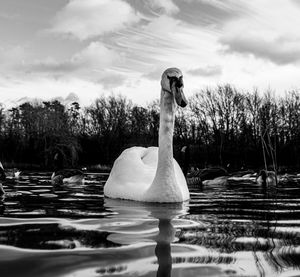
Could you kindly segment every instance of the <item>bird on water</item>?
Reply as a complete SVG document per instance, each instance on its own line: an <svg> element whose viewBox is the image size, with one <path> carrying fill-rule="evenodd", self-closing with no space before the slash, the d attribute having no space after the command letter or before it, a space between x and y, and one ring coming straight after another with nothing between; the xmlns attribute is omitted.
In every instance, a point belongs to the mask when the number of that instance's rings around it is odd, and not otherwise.
<svg viewBox="0 0 300 277"><path fill-rule="evenodd" d="M61 153L56 153L54 157L54 171L51 177L51 180L53 184L73 183L79 183L83 181L84 177L84 172L78 169L67 169L63 168L63 158Z"/></svg>
<svg viewBox="0 0 300 277"><path fill-rule="evenodd" d="M5 191L4 190L1 182L4 181L5 181L6 177L5 171L3 166L1 162L0 163L0 196L4 195L5 193Z"/></svg>
<svg viewBox="0 0 300 277"><path fill-rule="evenodd" d="M104 195L111 198L127 199L136 201L169 203L182 202L189 199L190 196L185 177L180 167L177 162L173 157L173 136L175 117L175 113L177 106L184 107L188 104L183 91L183 76L181 71L177 68L169 68L163 72L161 80L160 111L159 140L158 147L132 147L124 150L114 163L108 179L104 187Z"/></svg>

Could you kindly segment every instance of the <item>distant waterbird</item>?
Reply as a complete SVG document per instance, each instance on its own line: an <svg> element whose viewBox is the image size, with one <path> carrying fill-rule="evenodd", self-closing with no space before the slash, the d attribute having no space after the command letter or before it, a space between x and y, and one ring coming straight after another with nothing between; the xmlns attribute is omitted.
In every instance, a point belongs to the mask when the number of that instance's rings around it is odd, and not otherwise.
<svg viewBox="0 0 300 277"><path fill-rule="evenodd" d="M85 176L83 171L78 169L67 169L63 168L63 159L61 154L60 153L56 153L54 157L54 165L55 169L51 177L51 182L54 184L73 183L78 183L83 182Z"/></svg>
<svg viewBox="0 0 300 277"><path fill-rule="evenodd" d="M277 184L277 177L274 171L261 170L258 175L256 180L258 184L266 186L266 185L270 186L272 185L276 186Z"/></svg>
<svg viewBox="0 0 300 277"><path fill-rule="evenodd" d="M0 196L1 196L5 194L5 192L2 185L2 181L5 181L6 177L5 171L3 166L1 162L0 163Z"/></svg>
<svg viewBox="0 0 300 277"><path fill-rule="evenodd" d="M182 72L176 68L169 68L162 73L161 84L160 111L159 142L159 147L151 147L147 148L141 147L134 147L124 150L114 163L108 179L104 187L104 195L111 198L117 198L148 202L166 202L171 203L187 201L190 197L185 177L180 167L177 162L173 157L173 136L175 117L175 113L177 106L184 107L188 104L183 92L183 79Z"/></svg>
<svg viewBox="0 0 300 277"><path fill-rule="evenodd" d="M19 169L15 168L11 168L13 169L6 169L5 174L6 172L6 177L10 179L17 179L19 178L21 173L22 173Z"/></svg>
<svg viewBox="0 0 300 277"><path fill-rule="evenodd" d="M220 167L209 167L207 168L194 170L194 169L190 171L187 175L187 184L190 186L212 185L223 185L227 183L228 175L228 173L224 168Z"/></svg>
<svg viewBox="0 0 300 277"><path fill-rule="evenodd" d="M84 172L78 169L61 169L63 170L59 170L52 173L51 179L52 183L56 184L69 183L75 183L82 182L84 178Z"/></svg>

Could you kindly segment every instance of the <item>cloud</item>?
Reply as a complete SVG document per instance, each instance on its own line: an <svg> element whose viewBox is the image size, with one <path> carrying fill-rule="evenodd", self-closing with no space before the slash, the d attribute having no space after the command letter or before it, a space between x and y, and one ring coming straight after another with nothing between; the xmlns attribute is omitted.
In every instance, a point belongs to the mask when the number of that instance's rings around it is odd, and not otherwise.
<svg viewBox="0 0 300 277"><path fill-rule="evenodd" d="M94 82L73 77L66 77L59 79L34 75L30 75L25 78L11 79L6 79L5 82L8 86L4 87L0 86L0 90L1 102L10 107L21 103L15 101L23 98L23 102L33 98L42 99L44 101L48 101L55 98L61 97L66 101L71 101L75 100L80 102L83 105L88 105L102 93L106 92L101 85ZM74 92L73 96L70 96L70 92ZM75 93L78 97L73 97ZM1 81L2 77L0 77L0 85Z"/></svg>
<svg viewBox="0 0 300 277"><path fill-rule="evenodd" d="M66 6L56 14L53 26L50 30L50 32L65 34L70 35L81 40L84 40L125 28L131 24L138 22L139 18L131 6L127 3L121 0L70 0Z"/></svg>
<svg viewBox="0 0 300 277"><path fill-rule="evenodd" d="M53 6L46 17L33 22L24 22L24 33L34 26L35 34L24 40L21 34L8 32L3 34L3 42L0 48L0 91L1 97L9 97L9 93L20 95L32 94L53 96L74 91L82 98L86 98L89 91L93 92L90 97L96 97L98 92L114 91L126 94L141 103L146 99L157 98L159 94L159 83L162 72L169 67L179 67L184 74L186 91L191 92L207 85L212 86L218 83L231 83L246 88L256 86L270 86L279 89L299 84L300 34L298 30L300 13L297 0L240 0L99 0L64 0L48 6ZM44 34L42 30L49 24L49 17L52 18L51 36ZM21 46L15 48L7 43L14 40ZM53 40L53 33L58 34Z"/></svg>
<svg viewBox="0 0 300 277"><path fill-rule="evenodd" d="M110 72L103 72L99 78L98 77L98 82L102 85L104 89L111 89L117 87L118 87L124 84L126 80L126 78L124 75Z"/></svg>
<svg viewBox="0 0 300 277"><path fill-rule="evenodd" d="M58 61L52 57L48 57L48 58L42 60L38 60L33 62L29 64L24 65L24 66L27 70L27 72L49 73L64 73L71 72L75 70L76 70L77 66L71 63L72 62L67 60L63 61Z"/></svg>
<svg viewBox="0 0 300 277"><path fill-rule="evenodd" d="M148 7L157 13L160 14L164 13L169 15L174 14L179 12L179 9L177 5L176 6L172 0L163 0L165 1L158 0L146 0L145 3Z"/></svg>
<svg viewBox="0 0 300 277"><path fill-rule="evenodd" d="M186 72L192 75L201 76L209 77L212 76L221 75L222 71L222 68L219 66L208 66L204 67L200 67L189 70Z"/></svg>
<svg viewBox="0 0 300 277"><path fill-rule="evenodd" d="M153 70L148 73L143 74L142 78L143 77L144 77L150 80L159 80L159 79L164 71L164 68L160 67L157 67L157 68Z"/></svg>
<svg viewBox="0 0 300 277"><path fill-rule="evenodd" d="M73 92L69 93L66 97L65 100L67 103L78 102L79 102L79 98L77 94Z"/></svg>
<svg viewBox="0 0 300 277"><path fill-rule="evenodd" d="M300 8L300 2L297 0L291 0L291 2L295 5Z"/></svg>
<svg viewBox="0 0 300 277"><path fill-rule="evenodd" d="M115 61L118 59L118 55L115 51L108 48L100 42L91 42L90 45L79 53L74 55L71 59L71 63L81 67L81 68L85 66L90 67L92 67L96 69L105 68L109 66Z"/></svg>
<svg viewBox="0 0 300 277"><path fill-rule="evenodd" d="M211 28L222 29L223 25L227 22L235 19L240 17L249 12L248 8L242 1L222 0L177 0L176 2L180 10L180 12L176 14L175 18L176 18L194 25L205 27L210 26Z"/></svg>
<svg viewBox="0 0 300 277"><path fill-rule="evenodd" d="M23 46L17 45L14 46L9 48L7 47L0 47L0 56L1 64L0 71L2 70L7 71L8 69L12 69L15 65L20 66L23 62L24 59L26 55L26 50Z"/></svg>
<svg viewBox="0 0 300 277"><path fill-rule="evenodd" d="M251 54L258 58L266 59L276 64L281 65L292 63L294 63L300 60L300 41L295 40L288 38L281 37L270 39L257 36L251 36L250 37L248 33L246 36L242 35L238 37L223 37L220 41L226 48L225 52L237 53L246 54Z"/></svg>
<svg viewBox="0 0 300 277"><path fill-rule="evenodd" d="M70 57L70 59L61 61L51 58L37 61L23 66L27 72L39 75L51 76L58 79L64 78L67 76L88 80L100 85L105 89L109 89L117 87L123 84L126 80L125 74L120 74L119 72L112 69L115 65L122 62L122 59L116 51L105 46L100 42L91 42L86 48Z"/></svg>
<svg viewBox="0 0 300 277"><path fill-rule="evenodd" d="M0 10L0 18L10 20L15 20L19 18L20 16L20 15L16 13L12 13L2 12Z"/></svg>
<svg viewBox="0 0 300 277"><path fill-rule="evenodd" d="M238 53L247 56L252 56L256 58L271 62L277 65L284 65L298 62L300 58L300 36L297 28L299 21L300 14L299 9L296 9L292 1L277 0L276 3L266 0L254 0L245 2L247 5L247 10L252 12L243 14L245 15L239 18L234 21L226 23L219 38L219 43L224 46L225 52L230 53Z"/></svg>
<svg viewBox="0 0 300 277"><path fill-rule="evenodd" d="M44 60L35 62L26 66L31 71L37 72L56 73L71 73L75 71L86 72L90 73L94 70L102 70L112 65L118 58L118 54L114 50L110 49L105 46L100 42L91 42L88 46L78 53L74 54L69 60L59 61L52 58L48 58Z"/></svg>
<svg viewBox="0 0 300 277"><path fill-rule="evenodd" d="M35 104L42 104L45 100L45 99L37 97L31 97L25 96L13 101L9 101L5 104L8 104L8 106L18 106L23 104L27 102ZM55 96L51 98L48 98L47 101L52 101L56 100L63 104L64 105L69 105L73 103L74 102L80 102L80 99L77 94L73 93L69 93L66 97L59 96Z"/></svg>

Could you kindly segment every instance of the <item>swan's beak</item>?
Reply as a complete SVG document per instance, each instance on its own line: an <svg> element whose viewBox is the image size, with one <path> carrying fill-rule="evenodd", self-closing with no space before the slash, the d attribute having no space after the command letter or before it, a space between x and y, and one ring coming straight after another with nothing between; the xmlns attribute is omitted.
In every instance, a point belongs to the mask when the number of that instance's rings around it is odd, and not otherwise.
<svg viewBox="0 0 300 277"><path fill-rule="evenodd" d="M175 97L176 103L181 107L186 107L188 103L188 102L184 94L183 90L183 86L181 87L176 87L175 90L176 88Z"/></svg>

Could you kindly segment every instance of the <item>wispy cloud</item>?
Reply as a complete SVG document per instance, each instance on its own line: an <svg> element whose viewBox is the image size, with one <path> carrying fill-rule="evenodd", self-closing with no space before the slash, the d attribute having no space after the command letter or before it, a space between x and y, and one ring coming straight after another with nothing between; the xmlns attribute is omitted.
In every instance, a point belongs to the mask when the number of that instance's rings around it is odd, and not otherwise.
<svg viewBox="0 0 300 277"><path fill-rule="evenodd" d="M10 48L6 47L1 47L0 45L0 57L1 63L0 72L7 73L11 70L16 66L21 66L26 55L26 51L24 47L20 45L16 45Z"/></svg>
<svg viewBox="0 0 300 277"><path fill-rule="evenodd" d="M127 78L125 74L116 73L116 72L107 71L103 71L99 74L98 75L97 82L102 85L103 88L109 90L114 89L121 86L126 82Z"/></svg>
<svg viewBox="0 0 300 277"><path fill-rule="evenodd" d="M58 61L52 58L46 58L48 59L32 62L34 63L24 65L28 69L35 72L43 72L50 73L48 72L63 73L72 73L75 71L80 71L80 74L85 73L91 74L94 70L102 70L112 65L118 58L118 53L106 47L100 42L91 42L88 46L81 51L75 54L68 60Z"/></svg>
<svg viewBox="0 0 300 277"><path fill-rule="evenodd" d="M300 23L300 6L297 0L239 0L80 0L48 1L39 7L39 11L47 11L47 16L39 16L31 21L32 9L23 8L36 5L35 0L27 0L26 4L19 4L17 11L21 18L12 22L12 12L10 4L4 5L0 13L0 30L2 34L0 50L0 90L1 96L21 94L25 95L32 91L32 96L43 91L45 95L64 94L74 90L82 98L94 97L100 92L121 92L139 103L158 97L160 75L168 67L178 66L184 72L186 93L194 91L204 86L228 83L247 88L271 86L283 90L293 86L300 86L300 34L297 27ZM7 30L7 26L12 26L13 22L18 33Z"/></svg>
<svg viewBox="0 0 300 277"><path fill-rule="evenodd" d="M100 1L96 0L88 0L84 1L80 0L70 0L66 6L56 14L54 21L53 26L50 30L52 32L66 35L70 35L81 40L83 40L99 36L109 32L116 31L126 28L131 24L136 23L139 19L138 15L134 12L133 8L127 3L121 0L104 0Z"/></svg>
<svg viewBox="0 0 300 277"><path fill-rule="evenodd" d="M298 9L296 9L291 1L278 0L276 3L265 0L254 0L248 3L248 9L252 12L237 20L229 23L224 26L223 31L220 37L219 42L224 45L226 53L237 53L247 55L251 55L256 58L266 60L274 63L278 65L283 65L291 63L298 63L300 56L300 36L296 27L299 22L299 18L300 14ZM283 15L289 20L281 20Z"/></svg>
<svg viewBox="0 0 300 277"><path fill-rule="evenodd" d="M222 68L219 66L208 66L204 67L200 67L189 70L186 72L192 75L200 76L204 76L206 77L220 75L222 72Z"/></svg>
<svg viewBox="0 0 300 277"><path fill-rule="evenodd" d="M177 13L175 17L183 21L188 23L197 25L199 27L208 27L214 29L222 29L224 25L229 21L231 21L244 16L243 15L249 12L248 7L243 1L221 0L177 0L176 2L180 9L180 13Z"/></svg>
<svg viewBox="0 0 300 277"><path fill-rule="evenodd" d="M256 56L254 57L265 59L277 64L280 65L299 62L300 58L300 41L288 38L280 37L272 39L267 39L257 36L241 35L238 37L225 37L220 40L226 47L226 52L246 54L250 54Z"/></svg>
<svg viewBox="0 0 300 277"><path fill-rule="evenodd" d="M157 0L146 0L144 3L155 13L159 15L160 14L167 14L169 15L178 13L180 10L176 4L171 0L163 0L165 1Z"/></svg>
<svg viewBox="0 0 300 277"><path fill-rule="evenodd" d="M9 13L1 11L0 12L0 18L5 19L11 20L15 20L21 16L17 13Z"/></svg>

